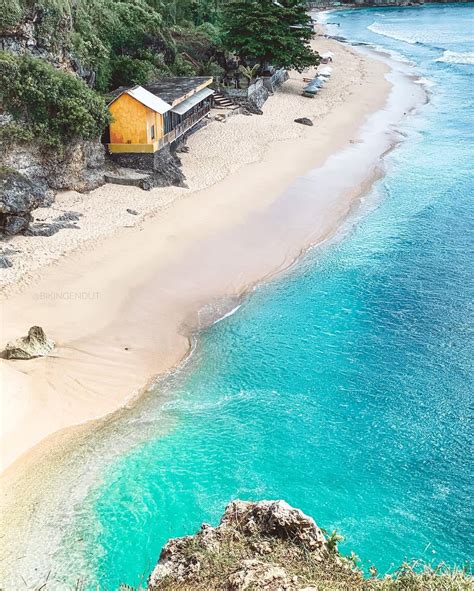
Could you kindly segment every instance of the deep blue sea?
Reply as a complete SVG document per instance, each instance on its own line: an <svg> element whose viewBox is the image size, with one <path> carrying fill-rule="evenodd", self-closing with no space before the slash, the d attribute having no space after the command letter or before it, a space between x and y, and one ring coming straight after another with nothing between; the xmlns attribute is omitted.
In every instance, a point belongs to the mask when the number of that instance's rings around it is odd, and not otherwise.
<svg viewBox="0 0 474 591"><path fill-rule="evenodd" d="M278 498L302 509L328 530L336 529L346 537L342 551L355 550L366 568L374 563L382 574L411 557L458 565L473 557L472 456L474 230L473 207L473 5L454 5L339 11L327 16L331 32L353 41L372 44L410 60L427 85L431 101L403 123L404 142L386 157L387 174L365 198L363 207L333 242L309 252L291 270L255 290L235 313L199 334L194 352L182 371L160 385L101 438L110 455L98 483L91 487L66 530L57 561L79 568L104 589L115 590L120 583L135 584L149 574L167 538L195 532L203 521L215 524L229 500Z"/></svg>

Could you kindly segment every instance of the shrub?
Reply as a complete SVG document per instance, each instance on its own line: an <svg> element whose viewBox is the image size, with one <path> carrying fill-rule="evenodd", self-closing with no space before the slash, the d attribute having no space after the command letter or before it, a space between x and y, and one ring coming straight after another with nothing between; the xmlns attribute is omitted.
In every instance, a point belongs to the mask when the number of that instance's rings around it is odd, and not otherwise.
<svg viewBox="0 0 474 591"><path fill-rule="evenodd" d="M112 74L111 83L114 88L121 86L128 86L140 84L145 84L152 79L156 72L156 70L153 64L145 59L139 59L126 56L120 56L112 60Z"/></svg>
<svg viewBox="0 0 474 591"><path fill-rule="evenodd" d="M19 0L0 0L0 32L18 23L21 19L23 12Z"/></svg>
<svg viewBox="0 0 474 591"><path fill-rule="evenodd" d="M71 138L97 139L109 121L110 117L104 100L76 76L56 69L46 62L27 55L18 57L6 52L0 52L0 101L5 109L12 114L15 120L24 122L35 137L47 144L58 146Z"/></svg>
<svg viewBox="0 0 474 591"><path fill-rule="evenodd" d="M197 27L197 31L205 36L211 43L215 45L219 45L221 41L221 32L219 28L215 25L209 22L205 22Z"/></svg>

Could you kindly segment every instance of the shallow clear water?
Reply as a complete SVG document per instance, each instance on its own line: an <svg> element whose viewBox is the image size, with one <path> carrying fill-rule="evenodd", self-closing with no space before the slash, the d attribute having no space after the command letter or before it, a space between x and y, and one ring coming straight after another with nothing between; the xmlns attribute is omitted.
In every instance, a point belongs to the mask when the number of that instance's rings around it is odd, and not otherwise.
<svg viewBox="0 0 474 591"><path fill-rule="evenodd" d="M204 520L215 524L229 499L283 498L311 515L326 529L338 528L347 538L342 550L355 550L366 566L374 562L382 573L410 557L459 564L473 557L472 518L469 499L473 476L470 423L473 380L473 275L472 138L472 67L466 63L472 37L472 4L403 9L382 9L332 13L327 20L341 24L332 31L355 41L366 42L397 52L416 63L417 72L430 82L431 102L403 125L408 139L387 157L387 175L366 198L359 216L334 243L312 251L290 272L253 292L236 313L203 332L188 365L103 433L94 453L107 448L107 461L101 467L101 481L77 504L75 518L65 529L57 561L112 590L122 582L134 584L148 574L167 538L194 532Z"/></svg>

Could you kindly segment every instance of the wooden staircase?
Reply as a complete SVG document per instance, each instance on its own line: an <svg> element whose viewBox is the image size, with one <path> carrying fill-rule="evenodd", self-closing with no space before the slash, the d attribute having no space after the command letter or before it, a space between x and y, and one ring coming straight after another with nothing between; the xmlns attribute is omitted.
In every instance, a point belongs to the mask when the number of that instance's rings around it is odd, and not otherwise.
<svg viewBox="0 0 474 591"><path fill-rule="evenodd" d="M217 108L228 109L233 109L237 107L237 105L228 97L218 92L215 92L213 96L213 106Z"/></svg>

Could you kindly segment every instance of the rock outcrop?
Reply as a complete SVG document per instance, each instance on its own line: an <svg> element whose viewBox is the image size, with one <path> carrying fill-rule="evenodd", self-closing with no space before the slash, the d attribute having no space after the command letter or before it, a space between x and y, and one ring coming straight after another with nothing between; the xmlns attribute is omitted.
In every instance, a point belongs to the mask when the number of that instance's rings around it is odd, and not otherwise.
<svg viewBox="0 0 474 591"><path fill-rule="evenodd" d="M66 189L86 192L94 189L104 184L105 147L98 141L78 140L69 142L62 150L46 149L38 143L33 142L25 143L11 143L3 149L0 155L2 165L14 169L32 181L46 182L49 188L56 190Z"/></svg>
<svg viewBox="0 0 474 591"><path fill-rule="evenodd" d="M311 518L283 501L246 502L237 500L229 503L218 527L203 524L196 535L171 540L164 546L158 563L148 580L147 591L394 591L447 590L472 591L474 584L472 575L460 569L451 569L441 565L437 567L425 565L422 569L420 561L404 565L392 574L378 579L376 568L372 565L369 571L372 575L367 579L356 565L357 557L352 553L350 557L344 557L338 551L336 542L342 538L335 532L327 537Z"/></svg>
<svg viewBox="0 0 474 591"><path fill-rule="evenodd" d="M15 341L7 344L3 352L3 356L7 359L30 359L49 355L54 348L55 344L52 340L47 337L43 329L37 325L30 328L26 337L21 337Z"/></svg>
<svg viewBox="0 0 474 591"><path fill-rule="evenodd" d="M6 168L0 168L0 231L7 235L13 235L27 230L29 225L33 218L30 212L35 208L49 206L53 200L53 193L49 188L45 180L41 178L33 180L15 170Z"/></svg>
<svg viewBox="0 0 474 591"><path fill-rule="evenodd" d="M185 177L181 169L181 162L175 151L168 146L152 154L134 153L120 153L111 155L112 161L122 167L146 172L150 174L139 185L145 190L149 190L155 187L175 186L182 187L186 187L185 181Z"/></svg>
<svg viewBox="0 0 474 591"><path fill-rule="evenodd" d="M227 582L227 587L229 591L240 591L248 589L270 590L281 589L290 589L292 582L285 569L272 563L264 562L254 559L243 560L238 571L230 575Z"/></svg>
<svg viewBox="0 0 474 591"><path fill-rule="evenodd" d="M70 40L73 29L73 18L71 10L65 2L62 7L49 7L36 2L17 5L17 13L15 14L15 3L10 1L7 11L9 16L3 18L0 33L0 50L8 51L17 55L29 54L47 61L56 67L76 73L91 86L95 83L95 72L85 67L70 51Z"/></svg>
<svg viewBox="0 0 474 591"><path fill-rule="evenodd" d="M71 189L81 192L90 191L104 184L105 180L104 174L105 148L98 142L77 140L70 143L61 150L46 150L36 142L24 143L10 143L2 147L0 154L0 233L11 235L27 231L32 220L31 212L38 207L48 207L53 203L55 190Z"/></svg>
<svg viewBox="0 0 474 591"><path fill-rule="evenodd" d="M195 589L226 589L230 591L243 591L256 589L264 591L298 591L308 587L304 573L307 566L313 564L315 569L321 570L323 565L332 563L343 572L352 574L351 568L336 557L322 531L311 518L283 501L270 501L250 502L235 500L228 505L219 525L215 528L204 523L197 535L171 540L165 545L161 553L159 562L149 578L148 591L177 588L181 585L195 585Z"/></svg>
<svg viewBox="0 0 474 591"><path fill-rule="evenodd" d="M270 95L269 91L266 87L262 85L255 90L248 98L241 101L241 106L247 111L252 114L257 114L261 115L263 113L262 108L264 104Z"/></svg>

